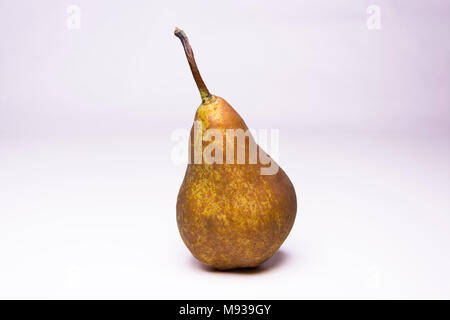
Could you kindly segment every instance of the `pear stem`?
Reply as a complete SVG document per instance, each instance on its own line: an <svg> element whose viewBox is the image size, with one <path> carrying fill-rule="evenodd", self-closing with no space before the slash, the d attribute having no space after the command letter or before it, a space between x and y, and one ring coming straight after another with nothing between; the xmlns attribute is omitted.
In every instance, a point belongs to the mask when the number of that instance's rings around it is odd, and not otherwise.
<svg viewBox="0 0 450 320"><path fill-rule="evenodd" d="M195 81L200 93L203 103L211 99L211 95L204 82L201 76L195 61L194 55L187 36L183 30L176 28L173 34L179 38L183 46L190 68Z"/></svg>

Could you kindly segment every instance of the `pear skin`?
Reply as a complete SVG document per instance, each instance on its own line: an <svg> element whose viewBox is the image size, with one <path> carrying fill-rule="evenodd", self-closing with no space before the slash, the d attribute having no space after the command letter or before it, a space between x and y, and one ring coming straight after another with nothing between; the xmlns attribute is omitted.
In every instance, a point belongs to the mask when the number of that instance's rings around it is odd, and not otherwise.
<svg viewBox="0 0 450 320"><path fill-rule="evenodd" d="M195 258L204 264L220 270L256 267L272 257L286 239L294 223L297 209L296 193L290 180L283 170L257 145L247 126L241 117L223 98L210 94L200 75L194 59L193 53L187 38L183 31L177 28L174 33L182 42L193 75L200 92L202 103L197 109L190 135L190 157L184 179L179 192L176 206L177 222L182 239ZM202 135L214 129L221 134L220 138L205 139L205 135L197 140L195 129L196 123ZM211 146L216 147L214 154L216 161L212 163L202 158L199 164L198 154L202 155ZM230 129L240 129L248 134L242 144L237 137L226 136ZM267 167L276 168L272 174L261 174ZM256 157L251 158L250 149L256 147ZM238 156L244 154L244 161ZM263 163L261 159L270 159Z"/></svg>

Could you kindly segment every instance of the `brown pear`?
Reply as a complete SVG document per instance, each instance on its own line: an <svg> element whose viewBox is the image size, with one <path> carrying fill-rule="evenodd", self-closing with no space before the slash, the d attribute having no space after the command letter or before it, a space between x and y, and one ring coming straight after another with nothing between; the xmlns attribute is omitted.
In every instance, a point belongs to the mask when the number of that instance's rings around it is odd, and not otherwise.
<svg viewBox="0 0 450 320"><path fill-rule="evenodd" d="M290 180L283 170L258 146L242 118L223 98L210 94L199 73L190 44L184 32L177 28L174 34L181 40L193 75L201 96L202 104L198 107L190 135L190 157L184 179L179 192L176 207L178 228L184 242L195 258L204 264L220 270L258 266L274 255L289 234L295 219L297 207L296 193Z"/></svg>

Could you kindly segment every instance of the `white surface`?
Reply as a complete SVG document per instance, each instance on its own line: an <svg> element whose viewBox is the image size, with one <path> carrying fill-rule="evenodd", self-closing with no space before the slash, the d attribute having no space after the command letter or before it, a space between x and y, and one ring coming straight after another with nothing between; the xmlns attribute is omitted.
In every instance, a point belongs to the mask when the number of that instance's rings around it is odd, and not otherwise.
<svg viewBox="0 0 450 320"><path fill-rule="evenodd" d="M235 298L449 298L450 236L448 231L450 203L448 195L450 190L449 153L442 141L431 143L403 138L387 139L370 137L355 139L306 136L290 131L291 140L282 140L281 151L294 142L298 146L280 161L296 187L299 198L299 214L291 234L278 254L257 272L210 272L196 262L185 247L178 233L175 218L175 201L185 168L171 164L169 140L158 144L141 141L122 141L118 140L41 142L7 145L1 150L0 211L0 297L5 298ZM161 149L156 155L152 150L157 147Z"/></svg>

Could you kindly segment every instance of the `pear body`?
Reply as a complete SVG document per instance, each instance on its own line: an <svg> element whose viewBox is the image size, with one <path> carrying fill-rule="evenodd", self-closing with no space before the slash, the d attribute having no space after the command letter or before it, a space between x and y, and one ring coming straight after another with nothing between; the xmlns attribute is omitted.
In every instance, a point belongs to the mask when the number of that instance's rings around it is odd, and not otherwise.
<svg viewBox="0 0 450 320"><path fill-rule="evenodd" d="M220 270L239 268L256 267L271 257L280 247L288 235L293 225L297 209L297 200L293 185L283 170L279 168L275 174L262 175L260 169L269 166L261 163L259 153L266 153L258 147L257 163L249 163L249 145L254 138L250 135L245 144L238 144L236 140L226 141L226 129L240 129L247 131L247 126L238 113L223 99L214 95L196 110L195 121L201 121L203 133L209 129L216 129L223 133L223 164L215 163L193 163L195 149L194 126L191 131L190 146L191 153L185 176L178 195L176 208L178 226L182 239L191 252L200 262ZM226 148L233 144L234 152L234 160L232 164L226 163ZM245 163L238 163L238 150L245 148ZM201 146L202 152L213 142L202 141Z"/></svg>

